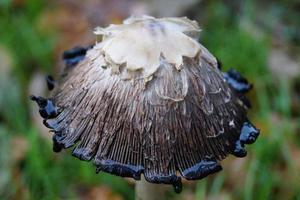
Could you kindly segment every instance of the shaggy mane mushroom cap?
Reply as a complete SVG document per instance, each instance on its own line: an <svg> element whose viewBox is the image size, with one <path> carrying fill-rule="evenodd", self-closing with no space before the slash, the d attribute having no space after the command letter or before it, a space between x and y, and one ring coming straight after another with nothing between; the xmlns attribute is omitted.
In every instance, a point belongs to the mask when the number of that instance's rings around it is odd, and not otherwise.
<svg viewBox="0 0 300 200"><path fill-rule="evenodd" d="M147 16L139 18L129 18L120 25L111 25L106 28L97 28L95 34L103 36L102 41L90 48L76 48L64 53L64 59L67 66L63 75L58 82L54 83L52 78L47 78L48 86L55 87L49 99L32 96L32 100L36 101L40 108L40 113L44 120L44 124L54 132L53 139L53 150L58 152L65 148L75 146L72 155L82 160L92 161L97 168L97 172L102 171L124 177L131 177L139 181L143 173L146 180L153 183L173 184L176 192L181 192L181 177L190 180L195 180L203 178L222 169L218 162L230 154L240 157L246 156L245 144L252 144L260 133L247 119L247 110L251 105L244 95L252 86L235 69L223 74L220 70L220 66L214 56L197 41L199 30L197 23L186 18L166 18L158 19Z"/></svg>

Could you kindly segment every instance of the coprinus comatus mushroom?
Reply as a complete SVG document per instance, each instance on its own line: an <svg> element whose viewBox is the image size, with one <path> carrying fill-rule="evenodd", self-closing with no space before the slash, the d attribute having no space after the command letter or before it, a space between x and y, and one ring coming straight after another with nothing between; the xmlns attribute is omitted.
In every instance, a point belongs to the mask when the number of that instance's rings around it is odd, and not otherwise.
<svg viewBox="0 0 300 200"><path fill-rule="evenodd" d="M67 64L67 68L48 99L31 96L39 105L41 114L44 119L44 124L53 131L54 151L58 152L62 149L74 146L73 155L81 160L92 161L98 170L124 177L131 177L139 181L143 173L147 182L170 184L174 185L176 193L181 191L181 178L192 180L201 179L222 169L218 161L223 159L230 154L240 157L246 156L245 144L253 143L259 134L258 130L247 120L246 112L250 104L243 94L252 87L235 69L223 74L220 70L218 62L214 56L198 42L199 28L197 23L186 18L163 18L159 19L148 16L137 18L129 18L120 25L111 25L105 28L96 28L95 33L101 40L89 49L78 48L64 53L64 58ZM54 81L48 78L51 82L51 89Z"/></svg>

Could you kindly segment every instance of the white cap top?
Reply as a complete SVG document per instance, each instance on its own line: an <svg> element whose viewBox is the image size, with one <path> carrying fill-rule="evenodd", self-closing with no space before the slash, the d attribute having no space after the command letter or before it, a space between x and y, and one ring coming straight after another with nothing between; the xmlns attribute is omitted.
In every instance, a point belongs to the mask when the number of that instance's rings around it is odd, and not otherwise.
<svg viewBox="0 0 300 200"><path fill-rule="evenodd" d="M156 72L160 65L160 59L162 58L169 63L174 65L179 71L183 61L183 56L190 57L195 57L202 47L197 41L198 35L200 30L197 22L190 20L186 17L178 18L164 18L158 19L148 16L144 16L142 17L132 17L127 19L120 25L111 25L105 28L97 27L94 33L97 35L102 35L103 39L101 43L96 44L95 49L99 49L102 53L106 62L113 66L124 64L125 68L129 71L141 70L144 78L150 77L154 73Z"/></svg>

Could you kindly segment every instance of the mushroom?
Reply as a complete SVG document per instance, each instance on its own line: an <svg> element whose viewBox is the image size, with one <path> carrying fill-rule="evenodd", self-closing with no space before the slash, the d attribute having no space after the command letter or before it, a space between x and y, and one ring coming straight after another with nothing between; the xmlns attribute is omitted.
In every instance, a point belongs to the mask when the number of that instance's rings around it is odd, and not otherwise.
<svg viewBox="0 0 300 200"><path fill-rule="evenodd" d="M75 146L72 155L82 160L94 162L97 172L101 171L124 177L130 177L140 181L142 173L148 182L155 183L172 184L177 192L182 191L181 179L196 180L203 178L222 169L219 162L230 154L240 157L246 156L245 144L252 144L259 135L259 130L252 125L247 118L247 109L251 106L244 94L253 87L237 71L231 70L226 73L220 72L221 64L209 51L198 42L199 27L197 23L186 18L156 18L148 16L128 18L121 25L111 25L105 28L96 28L95 34L102 37L102 41L96 43L93 47L83 48L76 48L64 53L64 59L67 67L48 99L32 96L32 100L37 101L45 124L53 133L53 148L55 152Z"/></svg>

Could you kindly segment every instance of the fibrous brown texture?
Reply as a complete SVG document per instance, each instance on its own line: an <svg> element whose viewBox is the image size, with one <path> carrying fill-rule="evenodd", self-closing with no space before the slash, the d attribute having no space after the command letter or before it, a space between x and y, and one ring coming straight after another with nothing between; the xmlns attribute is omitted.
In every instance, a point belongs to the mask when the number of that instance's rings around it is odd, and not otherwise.
<svg viewBox="0 0 300 200"><path fill-rule="evenodd" d="M54 92L52 99L56 105L62 111L56 118L46 121L49 125L54 127L60 143L68 148L80 140L74 151L74 155L84 160L89 160L93 158L96 165L114 161L120 164L135 166L140 169L144 168L146 177L165 176L175 175L176 168L182 172L204 160L222 160L234 147L235 142L238 138L243 124L246 120L245 110L237 97L225 82L220 71L199 56L199 60L185 58L183 69L179 71L167 63L162 63L154 78L149 83L145 84L143 79L132 81L124 80L117 74L112 74L111 68L100 68L101 57L94 58L95 50L90 50L84 60L67 75Z"/></svg>
<svg viewBox="0 0 300 200"><path fill-rule="evenodd" d="M203 47L199 44L197 54L190 57L182 56L182 61L179 68L168 60L162 54L159 58L159 65L149 78L143 72L143 68L133 71L128 69L124 63L113 63L105 58L105 41L98 44L88 51L84 59L74 68L70 69L67 73L59 82L50 99L56 106L58 114L45 120L45 124L54 131L54 150L59 151L63 148L68 148L74 145L73 155L82 160L92 161L97 167L97 171L103 171L126 177L132 177L138 180L143 172L147 181L155 183L167 183L180 187L180 176L190 180L200 179L222 169L218 162L231 153L240 156L244 156L243 145L254 141L256 137L250 134L255 130L247 123L246 107L237 93L225 80L216 63L216 59ZM247 135L241 138L242 129ZM114 69L117 64L118 70Z"/></svg>

